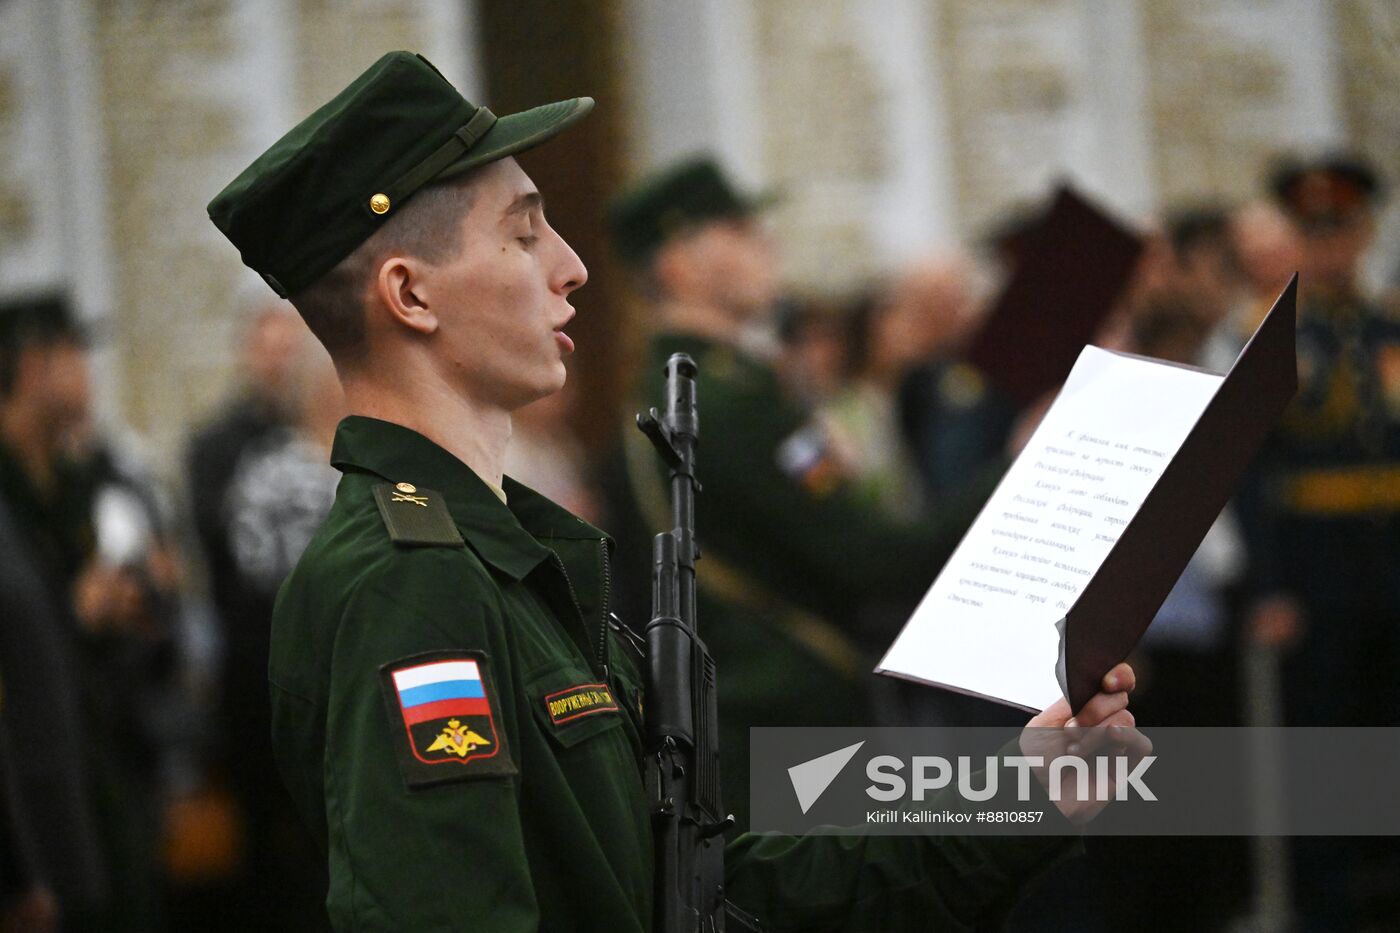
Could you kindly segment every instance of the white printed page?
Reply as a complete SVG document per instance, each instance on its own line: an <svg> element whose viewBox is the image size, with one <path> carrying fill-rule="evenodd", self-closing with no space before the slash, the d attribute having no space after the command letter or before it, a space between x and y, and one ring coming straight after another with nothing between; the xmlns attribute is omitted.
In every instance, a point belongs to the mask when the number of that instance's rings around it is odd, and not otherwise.
<svg viewBox="0 0 1400 933"><path fill-rule="evenodd" d="M1086 347L1048 412L876 670L1038 711L1062 696L1055 672L1060 643L1056 626L1101 564L1209 403L1225 377Z"/></svg>

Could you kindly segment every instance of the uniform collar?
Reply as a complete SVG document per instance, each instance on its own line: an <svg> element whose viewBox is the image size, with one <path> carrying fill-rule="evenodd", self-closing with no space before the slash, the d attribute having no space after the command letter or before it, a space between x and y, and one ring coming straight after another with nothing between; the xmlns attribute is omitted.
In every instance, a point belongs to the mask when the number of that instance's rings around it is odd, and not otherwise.
<svg viewBox="0 0 1400 933"><path fill-rule="evenodd" d="M331 454L331 464L342 472L369 473L391 483L405 482L441 494L458 529L482 559L518 581L552 554L539 538L604 539L605 534L527 487L507 477L503 483L509 504L502 503L482 479L453 454L412 429L390 422L362 416L348 416L338 426Z"/></svg>

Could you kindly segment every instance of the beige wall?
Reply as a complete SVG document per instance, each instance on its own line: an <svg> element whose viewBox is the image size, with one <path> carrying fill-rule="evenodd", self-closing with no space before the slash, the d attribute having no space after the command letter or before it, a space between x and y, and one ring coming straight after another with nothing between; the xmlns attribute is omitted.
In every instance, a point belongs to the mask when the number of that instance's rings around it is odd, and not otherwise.
<svg viewBox="0 0 1400 933"><path fill-rule="evenodd" d="M276 296L241 265L236 252L210 223L203 208L215 193L268 144L384 52L396 47L422 50L466 88L478 83L466 64L465 4L450 0L14 0L2 10L26 40L0 50L0 200L0 224L11 236L0 244L0 268L6 271L6 288L55 286L73 292L104 338L99 379L101 408L145 438L155 466L169 473L188 430L230 389L234 348L249 309ZM86 136L98 157L86 165L88 197L73 198L72 146L34 146L35 124L61 141ZM91 81L42 64L37 49L61 44L75 50ZM78 287L87 267L98 262L106 268L100 293ZM99 251L80 247L94 226L102 228Z"/></svg>
<svg viewBox="0 0 1400 933"><path fill-rule="evenodd" d="M1376 279L1400 287L1400 102L1400 5L1388 0L1333 0L1337 13L1336 33L1341 54L1342 107L1349 139L1381 168L1389 182L1390 198L1382 230L1382 243L1391 247L1378 252L1371 267Z"/></svg>
<svg viewBox="0 0 1400 933"><path fill-rule="evenodd" d="M634 0L639 109L633 164L643 169L692 148L712 148L750 182L778 184L789 194L774 216L794 283L825 289L890 265L933 244L977 235L1003 213L1066 177L1129 217L1147 220L1168 205L1209 200L1236 201L1256 195L1269 160L1283 150L1311 151L1356 142L1388 161L1398 158L1394 101L1400 93L1394 35L1400 8L1382 0L844 0L696 0L662 17L647 0ZM686 41L683 75L657 43Z"/></svg>
<svg viewBox="0 0 1400 933"><path fill-rule="evenodd" d="M1265 160L1277 150L1353 141L1400 181L1400 56L1396 52L1400 10L1378 0L868 0L623 0L631 8L618 37L628 81L612 104L629 115L627 164L640 169L696 147L717 149L748 182L779 185L789 196L773 214L795 283L833 289L938 242L965 237L1060 174L1069 174L1127 214L1145 215L1173 200L1252 195ZM270 296L204 216L204 204L253 156L387 48L421 48L476 97L484 85L470 48L471 3L439 0L7 0L0 8L0 284L6 293L47 285L69 288L111 338L101 366L102 409L145 434L158 463L170 469L185 433L228 388L233 342L249 304ZM1392 257L1400 231L1388 224Z"/></svg>

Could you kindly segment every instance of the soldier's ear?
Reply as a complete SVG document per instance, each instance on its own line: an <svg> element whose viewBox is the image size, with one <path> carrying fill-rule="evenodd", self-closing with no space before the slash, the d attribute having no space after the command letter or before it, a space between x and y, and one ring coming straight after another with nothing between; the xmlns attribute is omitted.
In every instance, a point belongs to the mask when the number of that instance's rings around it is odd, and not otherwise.
<svg viewBox="0 0 1400 933"><path fill-rule="evenodd" d="M425 265L412 257L392 256L380 263L375 279L374 289L380 303L387 311L394 322L423 334L431 334L437 330L439 321L434 309L430 307L423 289Z"/></svg>

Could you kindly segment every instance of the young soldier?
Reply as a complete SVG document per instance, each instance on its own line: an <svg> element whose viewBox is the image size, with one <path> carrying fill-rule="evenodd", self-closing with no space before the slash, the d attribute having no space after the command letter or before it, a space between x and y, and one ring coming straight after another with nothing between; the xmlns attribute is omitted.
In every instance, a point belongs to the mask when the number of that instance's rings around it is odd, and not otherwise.
<svg viewBox="0 0 1400 933"><path fill-rule="evenodd" d="M554 135L587 114L592 100L575 99L500 118L467 102L422 58L398 51L385 57L261 156L210 204L210 214L251 266L295 304L335 359L352 415L340 425L331 460L344 474L333 511L279 595L271 651L274 744L285 779L329 860L331 921L340 930L642 931L652 915L652 843L639 761L638 671L608 628L611 542L602 532L501 474L512 411L563 386L570 293L586 281L584 265L546 221L540 195L511 155ZM745 837L728 850L728 893L765 919L767 929L962 928L1005 906L1025 881L1070 846L1063 840ZM1124 723L1132 672L1123 666L1079 720Z"/></svg>

